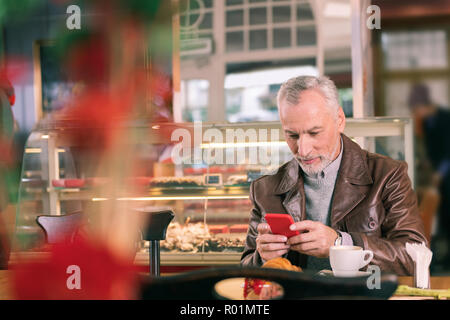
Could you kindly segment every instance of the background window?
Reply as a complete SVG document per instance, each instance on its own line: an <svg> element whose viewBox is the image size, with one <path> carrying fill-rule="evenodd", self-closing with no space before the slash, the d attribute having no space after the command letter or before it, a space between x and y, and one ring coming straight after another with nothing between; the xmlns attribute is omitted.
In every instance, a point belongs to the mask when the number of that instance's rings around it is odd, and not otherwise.
<svg viewBox="0 0 450 320"><path fill-rule="evenodd" d="M312 20L314 19L313 14L311 8L309 4L305 3L306 4L298 4L297 9L297 20L299 21Z"/></svg>
<svg viewBox="0 0 450 320"><path fill-rule="evenodd" d="M181 98L182 120L187 122L202 121L207 121L207 111L209 104L209 81L201 79L190 79L181 81Z"/></svg>
<svg viewBox="0 0 450 320"><path fill-rule="evenodd" d="M277 121L279 118L276 99L277 93L282 83L289 78L300 75L318 75L317 69L311 65L296 65L298 66L276 67L270 69L251 71L251 66L248 66L250 70L246 71L240 71L228 74L225 79L226 120L230 122L270 121ZM239 67L244 68L245 64Z"/></svg>
<svg viewBox="0 0 450 320"><path fill-rule="evenodd" d="M303 46L316 45L316 31L314 26L306 26L304 27L298 27L297 30L297 45L299 46Z"/></svg>
<svg viewBox="0 0 450 320"><path fill-rule="evenodd" d="M249 11L250 19L250 25L265 24L267 23L267 10L265 7L259 8L251 8Z"/></svg>
<svg viewBox="0 0 450 320"><path fill-rule="evenodd" d="M273 21L274 23L289 22L291 18L291 8L288 6L282 6L278 7L275 7L271 8L274 10L272 11L273 17Z"/></svg>
<svg viewBox="0 0 450 320"><path fill-rule="evenodd" d="M226 51L229 52L239 51L243 51L244 47L243 42L243 31L240 31L236 32L227 32L226 37Z"/></svg>
<svg viewBox="0 0 450 320"><path fill-rule="evenodd" d="M290 47L291 45L291 29L289 28L281 28L279 29L274 29L273 32L273 47L276 48Z"/></svg>
<svg viewBox="0 0 450 320"><path fill-rule="evenodd" d="M243 0L226 0L226 5L228 6L239 5L243 4Z"/></svg>
<svg viewBox="0 0 450 320"><path fill-rule="evenodd" d="M267 48L267 30L263 29L264 30L251 30L250 33L250 50L265 49Z"/></svg>
<svg viewBox="0 0 450 320"><path fill-rule="evenodd" d="M243 14L243 10L235 10L231 11L227 11L226 14L226 26L229 27L238 26L242 26L243 24L243 19L244 15Z"/></svg>
<svg viewBox="0 0 450 320"><path fill-rule="evenodd" d="M446 68L448 64L447 59L447 38L444 30L438 30L434 31L400 32L387 32L383 33L381 39L385 62L386 69L391 70L437 68Z"/></svg>

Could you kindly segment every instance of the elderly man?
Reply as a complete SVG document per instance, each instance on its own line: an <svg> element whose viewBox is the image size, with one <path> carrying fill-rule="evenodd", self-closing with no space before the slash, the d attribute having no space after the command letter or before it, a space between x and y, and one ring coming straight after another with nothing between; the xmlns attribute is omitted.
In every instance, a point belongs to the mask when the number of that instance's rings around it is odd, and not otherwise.
<svg viewBox="0 0 450 320"><path fill-rule="evenodd" d="M288 258L294 265L311 270L331 269L329 262L329 248L334 245L355 245L373 251L374 257L371 263L379 266L382 270L404 275L413 275L414 266L405 249L406 242L426 242L422 222L418 212L416 196L412 188L405 163L363 150L343 133L345 125L345 116L339 104L337 90L333 82L325 77L300 76L289 80L282 85L277 97L280 119L287 143L294 156L292 160L281 166L275 174L261 177L253 182L250 189L250 198L254 207L251 214L245 249L241 258L241 265L261 265L266 261L280 256ZM266 213L289 213L295 222L290 229L300 231L300 235L294 236L288 239L284 236L272 234L264 218Z"/></svg>

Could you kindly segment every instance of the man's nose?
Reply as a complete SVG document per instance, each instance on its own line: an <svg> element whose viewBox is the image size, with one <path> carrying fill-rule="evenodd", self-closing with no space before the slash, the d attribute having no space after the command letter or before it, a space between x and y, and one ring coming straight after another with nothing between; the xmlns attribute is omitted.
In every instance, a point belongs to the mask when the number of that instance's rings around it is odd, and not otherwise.
<svg viewBox="0 0 450 320"><path fill-rule="evenodd" d="M307 156L311 153L312 149L312 146L311 139L310 139L304 135L302 136L300 136L297 142L298 151L298 155L303 158Z"/></svg>

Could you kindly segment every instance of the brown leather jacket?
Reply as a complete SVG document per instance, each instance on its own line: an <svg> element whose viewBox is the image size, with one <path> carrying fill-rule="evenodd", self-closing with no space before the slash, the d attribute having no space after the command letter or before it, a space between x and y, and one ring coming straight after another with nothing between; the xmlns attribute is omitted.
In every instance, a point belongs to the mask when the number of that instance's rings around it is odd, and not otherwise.
<svg viewBox="0 0 450 320"><path fill-rule="evenodd" d="M343 154L341 164L335 186L331 214L331 227L336 230L347 232L351 235L354 244L373 251L374 255L371 264L379 266L382 271L387 271L402 275L413 275L414 265L405 248L406 242L424 242L428 245L424 232L423 223L418 211L417 200L407 173L407 166L405 162L397 161L381 155L368 152L343 134ZM296 159L292 160L281 166L275 175L266 175L254 181L250 188L250 198L253 203L245 249L241 258L241 264L258 266L263 263L256 249L257 227L266 213L286 213L291 215L296 222L305 219L305 195L301 171ZM305 268L307 256L291 250L286 256L292 263Z"/></svg>

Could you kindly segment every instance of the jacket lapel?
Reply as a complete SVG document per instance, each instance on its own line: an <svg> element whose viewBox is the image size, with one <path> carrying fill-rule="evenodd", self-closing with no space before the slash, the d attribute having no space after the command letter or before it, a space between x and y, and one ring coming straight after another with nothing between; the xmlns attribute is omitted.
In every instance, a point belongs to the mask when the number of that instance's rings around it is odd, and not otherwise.
<svg viewBox="0 0 450 320"><path fill-rule="evenodd" d="M281 172L281 178L280 182L275 189L274 192L277 195L281 197L282 205L286 212L292 216L295 222L301 221L305 218L306 214L305 210L306 206L303 183L303 178L300 173L299 166L297 162L294 157L287 165L284 169L284 172Z"/></svg>
<svg viewBox="0 0 450 320"><path fill-rule="evenodd" d="M366 163L365 154L358 144L357 144L343 134L342 136L344 145L342 158L333 196L331 214L331 227L336 228L338 222L340 221L360 203L367 195L368 188L364 187L373 183L371 176L369 175Z"/></svg>

